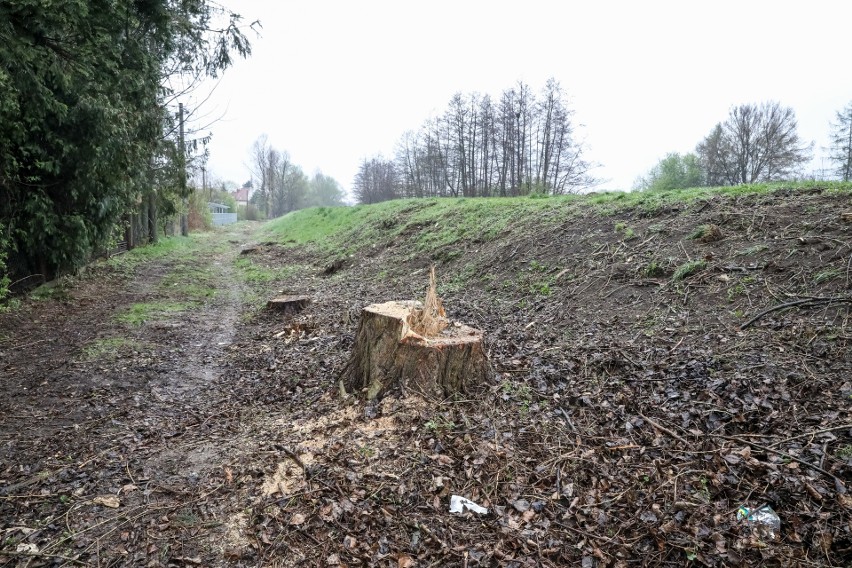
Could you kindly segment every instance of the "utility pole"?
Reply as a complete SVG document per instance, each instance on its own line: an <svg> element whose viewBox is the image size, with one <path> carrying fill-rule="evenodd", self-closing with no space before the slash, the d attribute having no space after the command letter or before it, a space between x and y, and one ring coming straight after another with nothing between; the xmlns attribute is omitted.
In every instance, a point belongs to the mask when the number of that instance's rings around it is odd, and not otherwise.
<svg viewBox="0 0 852 568"><path fill-rule="evenodd" d="M207 191L206 168L206 163L202 167L202 194L207 194L210 201L212 201L212 193L213 189L211 185L209 192Z"/></svg>
<svg viewBox="0 0 852 568"><path fill-rule="evenodd" d="M181 233L184 237L188 236L188 205L186 175L186 162L184 131L184 114L183 103L179 103L179 148L180 158L179 187L180 193L183 197L183 211L181 215Z"/></svg>

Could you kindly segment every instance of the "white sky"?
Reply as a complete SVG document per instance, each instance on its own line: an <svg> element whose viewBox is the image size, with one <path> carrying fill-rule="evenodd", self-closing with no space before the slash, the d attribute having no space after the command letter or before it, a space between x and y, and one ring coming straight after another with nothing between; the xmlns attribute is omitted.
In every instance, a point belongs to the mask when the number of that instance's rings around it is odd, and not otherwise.
<svg viewBox="0 0 852 568"><path fill-rule="evenodd" d="M263 133L274 147L287 151L309 176L317 169L333 177L348 191L362 159L378 154L391 158L402 132L419 128L429 115L443 112L454 92L498 94L523 79L537 93L552 75L570 95L590 159L601 164L594 176L608 180L599 189L627 189L669 152L689 152L735 104L776 100L796 111L801 139L815 142L815 169L828 142L829 120L852 99L851 1L788 1L724 0L543 1L405 0L223 0L248 21L261 20L261 38L252 37L253 55L225 72L205 111L225 118L213 125L208 166L213 177L242 183L249 178L250 146Z"/></svg>

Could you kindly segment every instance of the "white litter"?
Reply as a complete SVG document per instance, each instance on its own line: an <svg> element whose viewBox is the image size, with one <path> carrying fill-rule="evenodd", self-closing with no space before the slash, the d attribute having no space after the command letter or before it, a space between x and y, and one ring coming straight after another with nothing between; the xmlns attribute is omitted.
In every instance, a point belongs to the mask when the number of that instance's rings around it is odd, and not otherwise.
<svg viewBox="0 0 852 568"><path fill-rule="evenodd" d="M449 512L454 513L463 513L465 509L466 509L479 514L488 514L488 509L477 504L469 499L456 495L451 495Z"/></svg>

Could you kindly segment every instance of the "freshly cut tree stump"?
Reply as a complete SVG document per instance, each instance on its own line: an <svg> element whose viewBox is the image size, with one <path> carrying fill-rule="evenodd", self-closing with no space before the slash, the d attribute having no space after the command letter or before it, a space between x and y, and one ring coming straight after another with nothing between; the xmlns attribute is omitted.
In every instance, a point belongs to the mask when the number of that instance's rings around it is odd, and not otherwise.
<svg viewBox="0 0 852 568"><path fill-rule="evenodd" d="M310 297L304 296L288 295L269 300L267 303L267 309L273 310L287 314L296 314L303 310L311 301Z"/></svg>
<svg viewBox="0 0 852 568"><path fill-rule="evenodd" d="M483 346L483 335L481 331L458 323L447 326L434 337L425 337L412 329L410 322L416 319L419 303L412 301L392 301L366 306L361 314L352 355L342 376L343 385L348 392L365 393L367 399L374 399L394 387L428 396L442 398L456 392L465 392L469 386L486 382L492 373Z"/></svg>

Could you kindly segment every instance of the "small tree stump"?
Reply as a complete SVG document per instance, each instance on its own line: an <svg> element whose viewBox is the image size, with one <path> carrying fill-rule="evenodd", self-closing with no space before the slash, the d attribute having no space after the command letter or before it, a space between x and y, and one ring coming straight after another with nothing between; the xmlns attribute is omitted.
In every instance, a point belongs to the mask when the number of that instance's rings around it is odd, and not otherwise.
<svg viewBox="0 0 852 568"><path fill-rule="evenodd" d="M287 314L295 314L303 310L312 300L306 296L299 296L289 295L272 299L267 302L267 309L273 310Z"/></svg>
<svg viewBox="0 0 852 568"><path fill-rule="evenodd" d="M389 302L367 306L361 314L352 355L342 376L343 386L350 392L366 392L366 399L374 399L396 386L425 395L442 398L458 392L465 392L469 386L486 382L492 373L483 346L483 335L481 331L462 324L451 325L436 337L424 337L414 332L409 325L409 316L418 303L410 302Z"/></svg>

